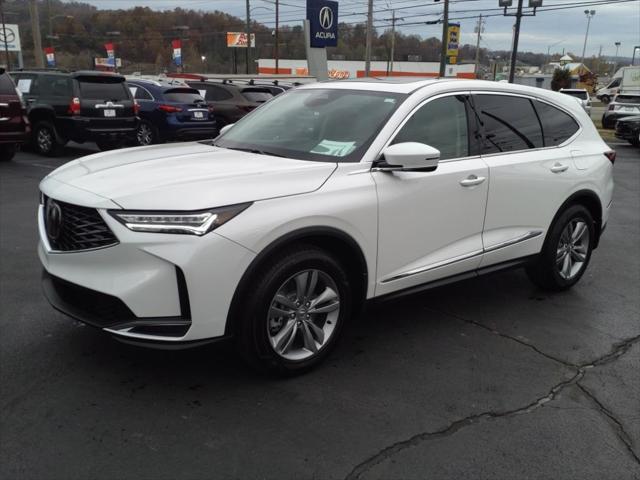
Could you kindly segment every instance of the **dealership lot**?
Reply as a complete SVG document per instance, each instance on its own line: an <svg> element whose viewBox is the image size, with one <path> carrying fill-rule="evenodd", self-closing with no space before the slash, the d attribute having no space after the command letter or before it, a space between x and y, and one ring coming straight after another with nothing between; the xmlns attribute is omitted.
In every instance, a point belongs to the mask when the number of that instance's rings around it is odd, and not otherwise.
<svg viewBox="0 0 640 480"><path fill-rule="evenodd" d="M126 346L53 311L40 294L40 265L35 252L37 183L49 170L91 151L72 147L55 160L21 152L13 162L0 165L0 232L1 262L0 363L1 401L0 476L4 478L236 478L521 478L640 478L640 321L640 255L640 155L637 148L615 143L619 155L615 167L616 189L612 217L585 277L572 291L549 295L534 288L521 271L506 272L441 288L400 300L370 305L359 320L350 325L342 342L326 363L305 376L286 380L266 378L249 371L223 343L188 351L153 351Z"/></svg>

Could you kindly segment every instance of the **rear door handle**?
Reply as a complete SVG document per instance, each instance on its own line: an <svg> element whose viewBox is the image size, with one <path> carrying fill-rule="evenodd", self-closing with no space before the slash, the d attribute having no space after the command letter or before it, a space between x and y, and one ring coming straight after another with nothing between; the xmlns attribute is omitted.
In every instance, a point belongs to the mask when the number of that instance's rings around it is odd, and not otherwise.
<svg viewBox="0 0 640 480"><path fill-rule="evenodd" d="M469 187L478 185L482 183L486 180L486 177L479 177L473 174L471 175L470 175L466 178L460 181L460 185L464 186L465 187Z"/></svg>
<svg viewBox="0 0 640 480"><path fill-rule="evenodd" d="M569 166L564 164L558 163L556 163L550 168L551 172L556 173L561 173L565 171L569 168Z"/></svg>

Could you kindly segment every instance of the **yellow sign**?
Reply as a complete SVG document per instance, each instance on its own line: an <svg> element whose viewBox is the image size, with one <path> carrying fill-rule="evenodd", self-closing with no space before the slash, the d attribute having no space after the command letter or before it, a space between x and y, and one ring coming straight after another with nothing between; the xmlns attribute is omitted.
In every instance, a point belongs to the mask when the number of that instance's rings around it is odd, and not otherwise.
<svg viewBox="0 0 640 480"><path fill-rule="evenodd" d="M459 44L460 30L460 24L449 23L448 32L447 57L457 57L458 55Z"/></svg>
<svg viewBox="0 0 640 480"><path fill-rule="evenodd" d="M454 65L457 63L457 56L450 56L449 59L449 64Z"/></svg>

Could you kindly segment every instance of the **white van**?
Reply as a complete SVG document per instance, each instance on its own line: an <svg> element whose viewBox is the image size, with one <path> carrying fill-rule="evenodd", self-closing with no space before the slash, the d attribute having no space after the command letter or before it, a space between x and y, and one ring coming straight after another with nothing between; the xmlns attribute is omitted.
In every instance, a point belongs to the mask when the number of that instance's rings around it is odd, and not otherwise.
<svg viewBox="0 0 640 480"><path fill-rule="evenodd" d="M596 92L596 98L606 104L607 104L619 93L629 90L640 90L640 66L633 67L623 67L617 71L609 84Z"/></svg>

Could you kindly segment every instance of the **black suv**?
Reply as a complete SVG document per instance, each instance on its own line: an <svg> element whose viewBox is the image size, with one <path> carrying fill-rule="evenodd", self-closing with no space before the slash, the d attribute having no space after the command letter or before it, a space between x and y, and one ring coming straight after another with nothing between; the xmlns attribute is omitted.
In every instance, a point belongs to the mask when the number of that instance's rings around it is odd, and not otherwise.
<svg viewBox="0 0 640 480"><path fill-rule="evenodd" d="M20 71L11 73L27 104L29 118L32 125L32 143L37 153L54 157L69 140L81 143L94 141L101 150L110 149L134 139L138 122L137 116L137 106L126 84L123 76L107 73L91 71L80 71L71 73L55 71Z"/></svg>

